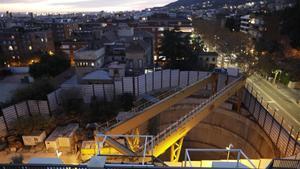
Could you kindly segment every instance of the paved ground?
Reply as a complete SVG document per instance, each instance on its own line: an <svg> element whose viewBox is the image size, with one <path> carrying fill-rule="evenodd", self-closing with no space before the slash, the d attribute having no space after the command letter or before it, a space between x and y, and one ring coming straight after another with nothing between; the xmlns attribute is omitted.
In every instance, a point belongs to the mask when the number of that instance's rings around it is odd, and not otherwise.
<svg viewBox="0 0 300 169"><path fill-rule="evenodd" d="M25 77L23 76L28 76L28 74L19 74L15 75L9 76L0 81L0 102L5 102L10 100L14 91L17 89L21 88L26 86L28 84L21 83L21 79Z"/></svg>
<svg viewBox="0 0 300 169"><path fill-rule="evenodd" d="M11 159L12 157L22 155L22 156L24 160L23 161L24 163L28 163L28 161L32 158L57 158L56 154L54 153L46 153L42 152L32 153L8 153L5 151L0 151L0 163L2 163L6 164L11 162ZM66 164L78 164L77 157L75 154L61 154L63 155L59 158Z"/></svg>
<svg viewBox="0 0 300 169"><path fill-rule="evenodd" d="M270 107L274 109L277 109L279 114L284 117L284 119L299 130L300 128L300 105L296 103L296 100L300 98L300 91L298 90L293 90L281 85L276 85L272 84L268 81L261 77L257 75L254 75L247 79L248 82L250 82L263 98L268 102Z"/></svg>

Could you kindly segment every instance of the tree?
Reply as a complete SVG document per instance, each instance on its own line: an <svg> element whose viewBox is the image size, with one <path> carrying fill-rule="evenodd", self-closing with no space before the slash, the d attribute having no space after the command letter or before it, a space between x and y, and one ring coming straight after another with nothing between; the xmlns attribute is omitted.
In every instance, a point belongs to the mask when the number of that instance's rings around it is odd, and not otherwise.
<svg viewBox="0 0 300 169"><path fill-rule="evenodd" d="M11 157L11 164L22 164L24 159L22 155L18 155Z"/></svg>
<svg viewBox="0 0 300 169"><path fill-rule="evenodd" d="M204 43L202 39L199 35L194 35L194 33L191 37L191 46L194 52L194 53L198 54L196 53L200 53L204 52Z"/></svg>
<svg viewBox="0 0 300 169"><path fill-rule="evenodd" d="M29 72L32 77L36 78L40 78L45 76L48 77L53 77L63 72L70 67L70 61L64 57L63 56L53 55L55 56L46 55L42 55L39 62L34 64L30 65L30 69Z"/></svg>
<svg viewBox="0 0 300 169"><path fill-rule="evenodd" d="M166 65L165 63L164 67L167 68L186 70L190 70L195 68L195 64L197 60L197 56L196 56L192 46L191 44L192 40L190 34L186 34L182 32L180 32L176 30L171 30L173 31L165 31L164 33L164 37L162 41L162 45L160 49L162 57L163 56L165 56L166 60Z"/></svg>
<svg viewBox="0 0 300 169"><path fill-rule="evenodd" d="M83 101L79 91L81 89L75 88L70 89L62 90L61 99L62 97L62 106L65 112L68 113L73 114L77 114L82 112L82 109Z"/></svg>
<svg viewBox="0 0 300 169"><path fill-rule="evenodd" d="M24 116L20 117L16 120L13 123L13 125L16 130L17 135L31 134L33 131L37 131L49 129L51 125L53 126L55 125L54 118L52 118L45 116L39 115L35 115L33 116Z"/></svg>
<svg viewBox="0 0 300 169"><path fill-rule="evenodd" d="M283 12L282 17L282 33L288 36L291 41L290 42L291 46L295 48L300 49L300 34L299 29L300 31L300 3L298 0L298 2L294 7L290 8L288 8Z"/></svg>
<svg viewBox="0 0 300 169"><path fill-rule="evenodd" d="M225 27L229 29L230 31L234 32L234 31L238 32L240 29L240 20L232 17L231 18L227 18L225 23Z"/></svg>
<svg viewBox="0 0 300 169"><path fill-rule="evenodd" d="M15 103L27 100L42 100L47 99L47 94L51 92L55 89L55 85L48 79L42 78L29 85L26 87L16 90L13 94L11 101L13 103Z"/></svg>

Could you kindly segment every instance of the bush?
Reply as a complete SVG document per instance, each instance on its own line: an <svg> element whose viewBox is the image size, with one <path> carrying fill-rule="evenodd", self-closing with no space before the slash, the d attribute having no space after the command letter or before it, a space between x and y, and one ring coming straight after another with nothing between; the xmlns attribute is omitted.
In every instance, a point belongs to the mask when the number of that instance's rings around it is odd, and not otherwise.
<svg viewBox="0 0 300 169"><path fill-rule="evenodd" d="M11 158L11 163L14 164L22 164L23 163L23 159L24 159L22 155L17 155L12 157Z"/></svg>
<svg viewBox="0 0 300 169"><path fill-rule="evenodd" d="M123 111L130 111L132 109L134 100L134 96L132 94L128 93L124 93L124 94L120 96L119 100L121 104L121 109L122 107Z"/></svg>
<svg viewBox="0 0 300 169"><path fill-rule="evenodd" d="M31 84L26 87L16 90L13 94L11 101L12 103L16 103L27 100L43 100L47 99L47 94L54 90L55 88L54 84L48 79L43 78L43 79L38 80Z"/></svg>
<svg viewBox="0 0 300 169"><path fill-rule="evenodd" d="M62 104L63 108L66 113L76 114L81 112L82 110L83 101L81 97L79 92L77 91L80 89L74 88L73 89L63 90L62 93Z"/></svg>
<svg viewBox="0 0 300 169"><path fill-rule="evenodd" d="M40 78L45 76L48 77L52 77L56 76L61 73L68 69L70 66L70 61L65 58L66 57L60 56L55 56L43 55L45 56L41 56L40 61L39 63L35 63L30 66L29 72L32 77L36 78Z"/></svg>

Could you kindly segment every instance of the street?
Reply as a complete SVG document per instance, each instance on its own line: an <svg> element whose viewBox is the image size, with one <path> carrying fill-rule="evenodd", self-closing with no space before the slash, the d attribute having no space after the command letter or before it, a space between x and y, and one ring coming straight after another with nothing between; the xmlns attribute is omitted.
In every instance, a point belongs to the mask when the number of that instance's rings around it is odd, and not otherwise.
<svg viewBox="0 0 300 169"><path fill-rule="evenodd" d="M300 95L300 91L298 92L299 91L287 92L291 89L286 88L284 89L280 89L275 85L272 84L265 79L257 75L253 75L247 79L247 82L253 85L254 89L262 96L264 100L268 102L270 107L273 109L276 109L279 114L291 125L295 127L295 129L299 131L300 127L300 106L296 102Z"/></svg>

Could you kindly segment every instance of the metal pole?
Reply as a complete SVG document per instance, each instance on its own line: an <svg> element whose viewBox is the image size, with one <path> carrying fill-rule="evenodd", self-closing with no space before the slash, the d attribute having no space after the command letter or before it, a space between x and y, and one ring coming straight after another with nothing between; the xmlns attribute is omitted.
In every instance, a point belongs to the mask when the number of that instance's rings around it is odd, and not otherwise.
<svg viewBox="0 0 300 169"><path fill-rule="evenodd" d="M272 132L273 125L275 118L274 117L276 112L274 112L272 118L272 120L269 132L271 136L271 130Z"/></svg>
<svg viewBox="0 0 300 169"><path fill-rule="evenodd" d="M147 138L146 136L145 141L144 147L143 156L142 164L143 166L145 161L145 157L147 146Z"/></svg>
<svg viewBox="0 0 300 169"><path fill-rule="evenodd" d="M285 155L286 156L289 145L291 137L292 132L293 130L293 126L292 126L290 131L289 134L289 138L286 146Z"/></svg>
<svg viewBox="0 0 300 169"><path fill-rule="evenodd" d="M263 125L263 129L265 129L265 125L267 116L267 113L269 112L265 111L265 115Z"/></svg>
<svg viewBox="0 0 300 169"><path fill-rule="evenodd" d="M236 168L239 168L240 156L240 152L239 150L237 157L237 163Z"/></svg>
<svg viewBox="0 0 300 169"><path fill-rule="evenodd" d="M184 163L184 167L186 167L187 154L187 150L185 150Z"/></svg>
<svg viewBox="0 0 300 169"><path fill-rule="evenodd" d="M298 130L297 135L295 139L294 149L293 150L292 155L294 155L296 150L299 137L300 132Z"/></svg>
<svg viewBox="0 0 300 169"><path fill-rule="evenodd" d="M278 142L281 134L283 121L284 120L283 117L280 124L280 128L279 132L276 143L276 147L278 144Z"/></svg>

